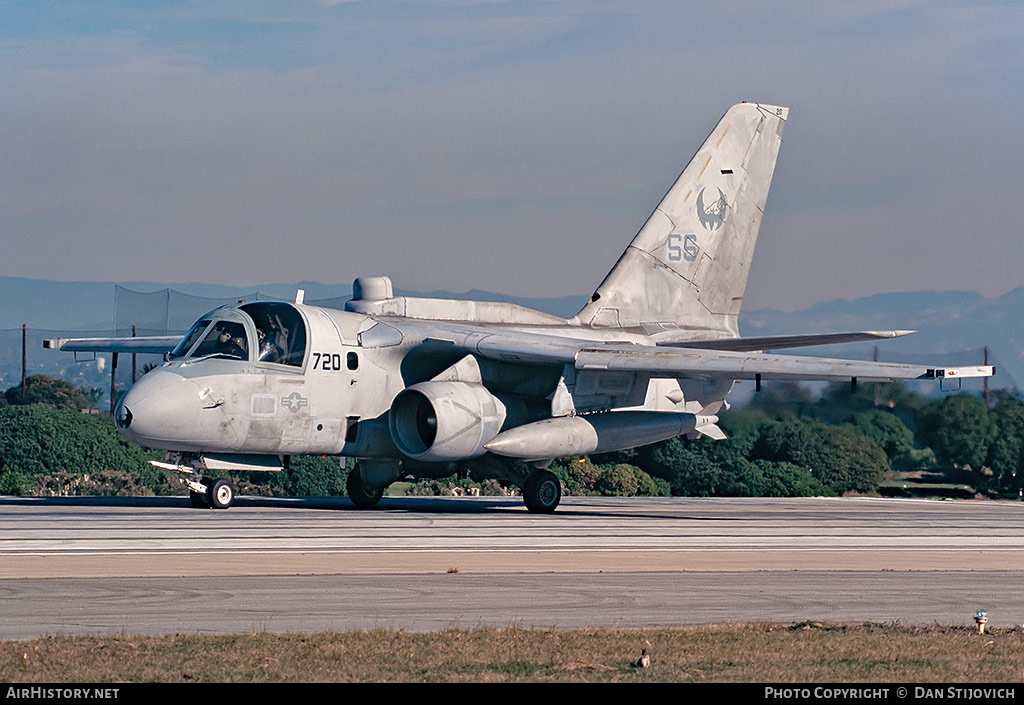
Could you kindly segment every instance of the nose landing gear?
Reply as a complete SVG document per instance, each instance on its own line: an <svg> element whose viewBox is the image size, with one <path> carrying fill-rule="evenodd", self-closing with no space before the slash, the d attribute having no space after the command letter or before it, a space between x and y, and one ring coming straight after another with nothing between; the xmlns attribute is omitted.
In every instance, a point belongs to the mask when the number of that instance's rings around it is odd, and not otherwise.
<svg viewBox="0 0 1024 705"><path fill-rule="evenodd" d="M228 479L212 479L204 475L203 457L193 458L191 454L168 452L164 462L150 461L152 466L177 473L181 482L189 489L189 497L191 505L196 508L205 508L226 509L230 507L235 497L235 489Z"/></svg>
<svg viewBox="0 0 1024 705"><path fill-rule="evenodd" d="M231 483L225 479L217 479L209 487L208 491L212 507L216 509L227 509L231 504L235 496L235 492Z"/></svg>
<svg viewBox="0 0 1024 705"><path fill-rule="evenodd" d="M231 482L225 479L218 479L214 480L204 477L199 480L182 476L182 482L188 486L190 490L189 495L192 506L196 508L203 508L226 509L230 507L235 496L235 491Z"/></svg>

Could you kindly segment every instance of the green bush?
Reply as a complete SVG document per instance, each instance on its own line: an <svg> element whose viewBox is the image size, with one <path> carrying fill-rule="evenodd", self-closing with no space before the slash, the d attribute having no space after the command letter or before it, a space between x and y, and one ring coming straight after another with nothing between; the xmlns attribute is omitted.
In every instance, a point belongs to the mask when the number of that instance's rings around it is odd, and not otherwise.
<svg viewBox="0 0 1024 705"><path fill-rule="evenodd" d="M569 457L555 460L548 469L558 476L567 495L642 496L670 496L669 484L663 480L654 478L635 465L621 462L597 465L587 458ZM612 454L604 454L603 458L618 457Z"/></svg>
<svg viewBox="0 0 1024 705"><path fill-rule="evenodd" d="M291 456L287 469L273 473L248 473L240 476L253 485L267 487L270 494L295 497L312 496L344 496L346 492L346 482L351 463L347 458L344 465L339 457L314 455Z"/></svg>
<svg viewBox="0 0 1024 705"><path fill-rule="evenodd" d="M913 448L914 440L914 434L900 419L890 412L876 409L872 409L854 415L843 425L871 439L883 450L890 461L896 457L909 451Z"/></svg>
<svg viewBox="0 0 1024 705"><path fill-rule="evenodd" d="M32 489L35 485L34 478L27 474L13 470L6 472L0 472L0 495L7 495L20 496L30 494Z"/></svg>
<svg viewBox="0 0 1024 705"><path fill-rule="evenodd" d="M605 496L636 496L639 488L639 484L632 466L625 464L619 464L609 468L602 469L597 478L595 488L599 493Z"/></svg>
<svg viewBox="0 0 1024 705"><path fill-rule="evenodd" d="M996 439L997 427L982 400L965 394L958 394L928 404L922 409L918 417L919 437L923 445L933 448L939 462L957 467L969 466L974 471L980 471L988 457L990 447Z"/></svg>
<svg viewBox="0 0 1024 705"><path fill-rule="evenodd" d="M720 458L713 458L701 440L689 442L681 438L673 438L655 446L651 451L645 468L652 476L661 478L669 484L672 495L683 496L718 496L728 480L728 470Z"/></svg>
<svg viewBox="0 0 1024 705"><path fill-rule="evenodd" d="M637 484L636 496L657 497L666 497L671 496L671 489L668 482L660 478L655 478L650 475L638 467L630 466L633 471L636 478Z"/></svg>
<svg viewBox="0 0 1024 705"><path fill-rule="evenodd" d="M911 448L892 459L891 468L896 471L917 471L935 467L937 463L935 453L929 448Z"/></svg>
<svg viewBox="0 0 1024 705"><path fill-rule="evenodd" d="M594 493L597 479L601 469L587 458L571 457L556 458L547 469L558 477L562 485L565 494L580 496L590 495Z"/></svg>
<svg viewBox="0 0 1024 705"><path fill-rule="evenodd" d="M751 461L745 461L743 470L735 474L731 495L736 496L789 497L814 496L830 496L836 494L833 490L823 484L806 469L787 462L775 462L759 459Z"/></svg>
<svg viewBox="0 0 1024 705"><path fill-rule="evenodd" d="M6 390L4 398L8 405L34 405L38 404L77 411L93 407L83 392L65 380L45 375L31 375L25 378L24 398L20 384Z"/></svg>
<svg viewBox="0 0 1024 705"><path fill-rule="evenodd" d="M79 475L116 471L131 473L135 484L154 490L162 483L163 473L147 464L158 455L146 453L141 447L122 438L116 431L110 417L38 405L25 406L11 405L0 408L0 476L5 478L0 486L6 489L22 488L21 493L33 491L25 485L24 478L66 473Z"/></svg>
<svg viewBox="0 0 1024 705"><path fill-rule="evenodd" d="M889 467L885 453L872 440L848 427L829 426L821 423L790 420L766 425L751 451L751 458L791 463L804 468L817 480L837 493L876 491Z"/></svg>
<svg viewBox="0 0 1024 705"><path fill-rule="evenodd" d="M1003 490L1018 489L1024 484L1024 404L1017 400L1005 399L998 401L991 414L997 430L995 438L989 449L987 463L992 470L994 484Z"/></svg>

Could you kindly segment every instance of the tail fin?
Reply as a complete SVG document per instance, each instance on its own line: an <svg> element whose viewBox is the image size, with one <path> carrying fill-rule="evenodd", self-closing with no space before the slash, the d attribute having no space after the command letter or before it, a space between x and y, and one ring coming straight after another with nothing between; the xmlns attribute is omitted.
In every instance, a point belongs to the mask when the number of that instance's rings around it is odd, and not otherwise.
<svg viewBox="0 0 1024 705"><path fill-rule="evenodd" d="M753 252L789 108L742 102L730 108L676 181L587 304L576 316L582 324L597 327L644 328L648 333L675 328L716 330L738 335L737 322Z"/></svg>

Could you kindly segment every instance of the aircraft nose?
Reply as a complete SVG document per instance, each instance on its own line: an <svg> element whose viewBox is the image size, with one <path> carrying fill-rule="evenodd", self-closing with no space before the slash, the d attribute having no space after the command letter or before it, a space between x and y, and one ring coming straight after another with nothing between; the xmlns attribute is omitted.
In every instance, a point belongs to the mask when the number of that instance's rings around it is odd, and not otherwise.
<svg viewBox="0 0 1024 705"><path fill-rule="evenodd" d="M211 414L214 410L203 408L202 397L205 391L200 386L172 371L159 369L150 372L132 386L120 401L115 411L115 421L119 431L127 438L144 446L173 449L190 449L189 446L219 440L224 428L221 418Z"/></svg>

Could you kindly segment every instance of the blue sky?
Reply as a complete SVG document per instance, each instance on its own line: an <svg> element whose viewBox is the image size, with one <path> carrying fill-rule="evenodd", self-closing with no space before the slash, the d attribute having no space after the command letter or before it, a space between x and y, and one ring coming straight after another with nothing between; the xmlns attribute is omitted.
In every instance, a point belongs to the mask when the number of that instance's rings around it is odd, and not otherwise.
<svg viewBox="0 0 1024 705"><path fill-rule="evenodd" d="M728 106L743 99L793 106L748 288L747 307L801 307L822 300L899 290L966 289L997 296L1024 283L1022 131L1024 10L1019 3L867 2L856 3L503 2L0 2L0 241L0 274L66 280L208 281L240 285L308 279L344 283L362 274L389 273L401 289L462 291L477 288L533 297L591 292Z"/></svg>

